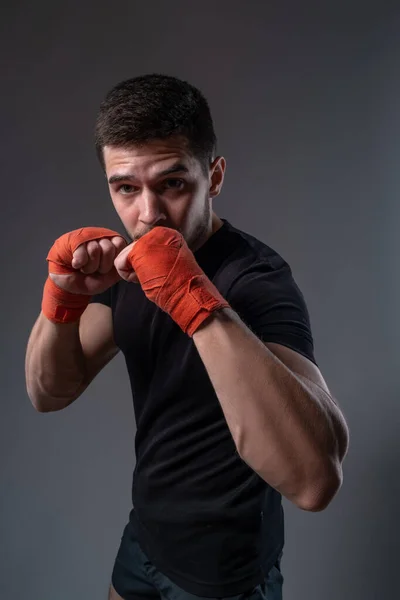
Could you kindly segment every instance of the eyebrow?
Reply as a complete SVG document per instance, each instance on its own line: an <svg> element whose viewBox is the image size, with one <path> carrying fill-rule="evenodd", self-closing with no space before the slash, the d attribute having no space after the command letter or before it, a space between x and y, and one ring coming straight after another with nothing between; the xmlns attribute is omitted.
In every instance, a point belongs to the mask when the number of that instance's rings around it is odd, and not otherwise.
<svg viewBox="0 0 400 600"><path fill-rule="evenodd" d="M161 177L179 172L188 173L189 169L182 163L177 163L179 164L174 165L167 169L157 174L157 177ZM122 181L131 180L136 180L137 178L134 173L125 173L117 174L119 173L113 175L109 178L108 183L111 184Z"/></svg>

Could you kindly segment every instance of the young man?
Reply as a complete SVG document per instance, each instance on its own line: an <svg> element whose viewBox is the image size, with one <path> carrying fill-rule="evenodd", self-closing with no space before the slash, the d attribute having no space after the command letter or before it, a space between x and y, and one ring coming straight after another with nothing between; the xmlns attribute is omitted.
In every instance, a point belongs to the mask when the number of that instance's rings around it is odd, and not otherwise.
<svg viewBox="0 0 400 600"><path fill-rule="evenodd" d="M136 464L133 480L133 507L121 541L112 576L110 599L172 598L176 599L228 597L281 599L282 593L280 562L284 541L281 494L303 510L320 511L329 504L342 483L342 462L349 446L346 423L316 364L307 306L287 263L271 248L216 216L211 201L220 193L225 173L225 159L215 154L216 140L208 104L200 92L187 83L168 76L148 75L120 83L108 94L100 109L96 131L96 144L115 208L130 238L129 244L116 232L94 226L70 232L57 239L48 256L49 276L45 284L41 313L31 333L26 356L27 391L37 411L61 410L79 397L100 370L121 350L125 357L132 388L136 421Z"/></svg>

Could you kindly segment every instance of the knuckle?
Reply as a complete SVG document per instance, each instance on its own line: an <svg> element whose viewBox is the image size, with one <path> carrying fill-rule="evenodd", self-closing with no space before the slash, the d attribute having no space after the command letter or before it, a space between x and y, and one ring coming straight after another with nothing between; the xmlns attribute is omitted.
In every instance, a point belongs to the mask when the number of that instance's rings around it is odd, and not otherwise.
<svg viewBox="0 0 400 600"><path fill-rule="evenodd" d="M118 248L118 249L124 247L126 244L125 240L121 237L119 236L117 236L112 238L112 242L114 246Z"/></svg>
<svg viewBox="0 0 400 600"><path fill-rule="evenodd" d="M73 255L84 255L86 252L86 244L81 244L74 250Z"/></svg>
<svg viewBox="0 0 400 600"><path fill-rule="evenodd" d="M99 241L100 248L102 249L103 253L108 253L113 250L113 246L110 240L105 238L104 238Z"/></svg>
<svg viewBox="0 0 400 600"><path fill-rule="evenodd" d="M89 254L94 255L92 254L97 254L100 248L98 242L95 240L91 240L93 241L88 242L87 246L87 250Z"/></svg>

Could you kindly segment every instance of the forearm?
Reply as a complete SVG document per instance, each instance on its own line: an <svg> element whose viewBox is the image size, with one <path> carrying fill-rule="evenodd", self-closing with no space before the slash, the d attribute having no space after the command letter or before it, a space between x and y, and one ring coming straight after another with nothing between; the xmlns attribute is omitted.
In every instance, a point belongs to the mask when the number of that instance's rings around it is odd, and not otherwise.
<svg viewBox="0 0 400 600"><path fill-rule="evenodd" d="M32 330L27 347L25 365L26 384L28 395L35 408L39 411L44 412L60 410L66 406L78 396L85 376L85 361L79 335L79 323L59 324L52 323L41 313Z"/></svg>
<svg viewBox="0 0 400 600"><path fill-rule="evenodd" d="M213 316L192 336L212 382L240 456L266 481L290 500L299 505L313 504L314 500L307 501L307 495L320 496L327 477L341 476L336 465L337 439L326 405L310 394L305 384L271 353L259 339L244 325L232 310L223 310ZM319 497L318 502L323 504L324 500Z"/></svg>

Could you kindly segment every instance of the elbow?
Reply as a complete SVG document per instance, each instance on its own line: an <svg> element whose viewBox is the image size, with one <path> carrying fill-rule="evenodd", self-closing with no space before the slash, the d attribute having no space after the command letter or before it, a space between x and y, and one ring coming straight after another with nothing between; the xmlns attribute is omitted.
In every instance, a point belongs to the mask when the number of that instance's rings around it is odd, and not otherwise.
<svg viewBox="0 0 400 600"><path fill-rule="evenodd" d="M53 408L55 407L42 401L36 400L37 399L33 400L31 398L31 403L36 412L41 413L46 413L53 412L57 410L61 410L62 406L61 408Z"/></svg>
<svg viewBox="0 0 400 600"><path fill-rule="evenodd" d="M41 413L45 413L52 412L55 410L59 410L54 408L54 405L49 398L44 398L34 394L28 392L28 396L32 405L36 412Z"/></svg>
<svg viewBox="0 0 400 600"><path fill-rule="evenodd" d="M342 470L340 465L333 466L331 465L324 469L320 476L312 481L307 483L302 492L295 500L296 507L308 512L321 512L327 508L342 486L343 478Z"/></svg>
<svg viewBox="0 0 400 600"><path fill-rule="evenodd" d="M48 412L48 406L41 395L37 393L37 391L33 389L28 385L26 385L26 392L31 404L35 411L41 413Z"/></svg>
<svg viewBox="0 0 400 600"><path fill-rule="evenodd" d="M67 407L75 399L55 398L51 397L47 395L38 393L27 388L27 393L30 401L32 405L36 412L40 413L44 413L55 412L63 409Z"/></svg>
<svg viewBox="0 0 400 600"><path fill-rule="evenodd" d="M79 398L87 386L81 382L77 385L65 385L62 391L64 393L57 394L57 391L44 384L43 380L38 377L37 378L26 376L26 392L34 409L39 413L43 413L56 412L62 410Z"/></svg>
<svg viewBox="0 0 400 600"><path fill-rule="evenodd" d="M49 408L47 407L36 399L31 397L30 398L31 404L36 412L41 413L45 413L50 412Z"/></svg>

